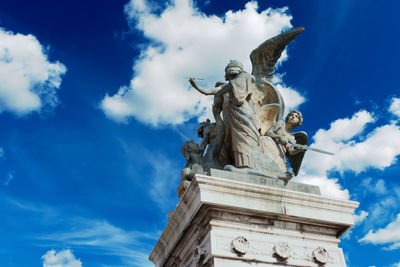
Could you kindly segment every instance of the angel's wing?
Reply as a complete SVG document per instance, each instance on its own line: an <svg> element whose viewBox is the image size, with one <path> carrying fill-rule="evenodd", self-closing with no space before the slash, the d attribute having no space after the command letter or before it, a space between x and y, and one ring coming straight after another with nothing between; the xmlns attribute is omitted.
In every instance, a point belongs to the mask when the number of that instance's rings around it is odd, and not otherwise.
<svg viewBox="0 0 400 267"><path fill-rule="evenodd" d="M282 119L284 112L285 106L284 101L281 95L277 89L269 82L265 80L263 81L257 81L255 84L254 90L252 94L251 98L253 102L254 110L258 110L265 105L275 104L279 106L279 112L277 116L275 121L278 121Z"/></svg>
<svg viewBox="0 0 400 267"><path fill-rule="evenodd" d="M276 121L280 110L280 106L277 104L267 104L269 105L264 105L258 109L256 113L257 123L258 131L259 129L261 135L264 136L266 133L272 126Z"/></svg>
<svg viewBox="0 0 400 267"><path fill-rule="evenodd" d="M295 176L297 176L305 153L305 151L303 152L301 152L294 155L287 155L289 161L292 168L292 170ZM308 141L308 136L306 132L302 131L294 133L293 134L296 140L296 143L302 145L307 145Z"/></svg>
<svg viewBox="0 0 400 267"><path fill-rule="evenodd" d="M294 40L297 35L304 31L304 27L299 27L288 31L267 40L258 47L251 52L250 57L252 64L252 75L256 77L256 81L263 78L269 81L271 81L273 75L275 70L275 66L282 53L286 47L290 42Z"/></svg>
<svg viewBox="0 0 400 267"><path fill-rule="evenodd" d="M304 31L304 28L300 27L301 28L296 28L269 39L263 43L257 48L252 51L250 57L252 64L252 74L255 78L255 89L252 95L252 99L254 104L254 109L257 110L264 105L276 103L280 106L279 113L277 117L277 121L282 119L284 113L285 107L283 99L278 90L272 84L271 80L275 70L275 66L277 62L288 43L294 40L297 35Z"/></svg>

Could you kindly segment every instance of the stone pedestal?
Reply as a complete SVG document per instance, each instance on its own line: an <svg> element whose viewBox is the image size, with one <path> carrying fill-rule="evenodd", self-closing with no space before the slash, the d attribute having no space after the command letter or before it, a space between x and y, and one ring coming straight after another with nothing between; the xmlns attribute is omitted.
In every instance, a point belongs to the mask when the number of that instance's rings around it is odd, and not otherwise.
<svg viewBox="0 0 400 267"><path fill-rule="evenodd" d="M217 170L211 170L211 176L196 175L181 200L149 257L158 266L224 266L228 267L247 266L346 266L342 250L338 246L340 236L354 224L352 213L359 206L357 202L332 199L320 196L318 187L290 182L286 184L281 180Z"/></svg>

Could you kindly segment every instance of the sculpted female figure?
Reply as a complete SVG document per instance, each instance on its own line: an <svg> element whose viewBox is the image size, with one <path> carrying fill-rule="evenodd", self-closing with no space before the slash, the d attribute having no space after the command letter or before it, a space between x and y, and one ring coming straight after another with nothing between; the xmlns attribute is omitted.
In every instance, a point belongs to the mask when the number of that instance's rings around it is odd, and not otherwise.
<svg viewBox="0 0 400 267"><path fill-rule="evenodd" d="M255 112L251 103L251 95L253 91L254 76L253 80L250 74L245 72L241 63L236 60L232 60L225 69L225 79L229 82L226 84L220 84L212 90L206 90L198 86L193 78L189 80L192 86L202 93L209 95L215 95L214 100L214 106L222 112L223 122L225 133L224 139L220 154L220 161L222 166L231 164L238 168L256 168L251 153L251 149L258 146L259 138L259 133L255 121Z"/></svg>
<svg viewBox="0 0 400 267"><path fill-rule="evenodd" d="M212 143L217 156L214 158L222 168L247 173L259 174L275 178L288 177L286 166L279 166L274 159L281 156L278 152L268 149L271 145L275 145L275 141L270 136L263 136L271 126L282 118L284 111L284 103L280 94L271 82L277 61L288 43L304 30L303 28L296 28L268 40L252 51L250 57L252 64L252 74L243 71L243 66L238 60L233 60L225 67L225 79L228 83L217 83L214 89L206 90L197 85L195 79L191 78L189 81L194 88L205 95L214 95L214 101L213 112L216 122L218 135ZM268 141L270 146L263 145Z"/></svg>

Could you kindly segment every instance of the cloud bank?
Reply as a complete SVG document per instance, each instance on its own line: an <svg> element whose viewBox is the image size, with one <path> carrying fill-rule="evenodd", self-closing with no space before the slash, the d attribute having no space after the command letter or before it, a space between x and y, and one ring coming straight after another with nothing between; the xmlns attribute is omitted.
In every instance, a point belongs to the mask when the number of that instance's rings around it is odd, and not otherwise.
<svg viewBox="0 0 400 267"><path fill-rule="evenodd" d="M389 244L391 245L385 249L390 250L394 250L400 248L400 214L397 214L397 216L395 220L387 225L386 227L379 229L376 231L370 230L364 237L359 240L359 242L365 243L380 244Z"/></svg>
<svg viewBox="0 0 400 267"><path fill-rule="evenodd" d="M212 15L208 16L193 6L192 1L186 0L175 0L160 12L154 12L158 8L152 6L145 0L131 0L125 7L125 12L130 23L136 30L140 31L149 42L141 52L140 57L135 60L133 67L133 77L129 85L121 86L116 94L105 96L100 105L107 117L120 122L126 122L128 118L133 117L142 122L156 126L160 124L180 124L192 118L211 114L212 97L206 97L194 90L189 88L188 76L202 77L205 81L198 81L202 87L212 87L216 81L224 80L224 68L230 59L237 59L243 62L246 71L251 72L250 52L265 40L278 34L292 27L290 22L292 18L287 8L270 9L258 11L257 2L248 2L243 10L226 12L222 18ZM296 106L304 102L304 98L290 87L286 87L281 84L280 88L289 108ZM282 61L287 57L285 52Z"/></svg>
<svg viewBox="0 0 400 267"><path fill-rule="evenodd" d="M69 249L65 249L67 250L62 250L58 252L54 250L50 250L45 253L42 257L43 261L43 267L82 267L82 263L80 260L75 258L75 257Z"/></svg>
<svg viewBox="0 0 400 267"><path fill-rule="evenodd" d="M57 90L60 86L62 80L62 76L66 71L66 67L58 61L54 63L48 61L47 51L33 35L15 34L0 27L0 112L7 111L19 115L23 115L35 111L40 111L44 106L51 107L56 106L58 102L57 95Z"/></svg>
<svg viewBox="0 0 400 267"><path fill-rule="evenodd" d="M299 182L312 184L320 186L322 194L327 196L344 199L349 199L349 193L347 189L342 189L339 183L339 179L334 177L328 177L328 172L333 171L341 173L348 171L359 173L367 170L371 168L382 170L390 166L395 163L400 152L400 143L392 140L400 140L400 128L395 120L390 124L379 126L368 133L364 134L365 129L367 125L376 122L373 114L364 110L356 112L351 118L339 119L331 123L329 130L322 129L318 130L312 138L313 142L311 146L333 152L336 155L330 156L311 152L307 152L303 164L303 169L295 180ZM384 193L386 189L384 181L377 181L374 186L377 193Z"/></svg>

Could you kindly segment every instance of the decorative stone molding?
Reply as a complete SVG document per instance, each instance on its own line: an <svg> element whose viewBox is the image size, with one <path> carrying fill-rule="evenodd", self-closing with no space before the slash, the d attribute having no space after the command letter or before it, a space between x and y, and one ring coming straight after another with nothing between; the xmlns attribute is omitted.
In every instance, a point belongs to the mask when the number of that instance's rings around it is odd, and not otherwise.
<svg viewBox="0 0 400 267"><path fill-rule="evenodd" d="M280 258L284 260L286 260L292 256L293 255L293 251L292 250L286 242L279 242L274 245L273 250L274 254L278 256Z"/></svg>
<svg viewBox="0 0 400 267"><path fill-rule="evenodd" d="M354 224L353 216L354 210L358 206L357 202L332 199L312 194L264 185L204 175L196 175L172 215L165 229L150 256L156 267L172 267L177 265L181 267L216 266L214 267L240 266L245 263L262 266L325 266L321 263L326 261L326 266L345 267L345 261L342 250L338 247L340 235ZM277 257L285 258L284 250L276 246L279 242L286 242L294 254L286 260ZM321 251L312 252L320 246L329 252L329 257L322 258ZM180 258L181 262L177 261L174 257ZM200 246L195 254L196 246Z"/></svg>
<svg viewBox="0 0 400 267"><path fill-rule="evenodd" d="M193 260L197 267L198 266L202 266L206 264L209 260L210 259L210 255L209 251L205 248L200 246L196 246L194 251L193 254Z"/></svg>
<svg viewBox="0 0 400 267"><path fill-rule="evenodd" d="M329 254L326 249L322 247L317 247L312 253L313 257L318 263L325 264L331 261L331 258Z"/></svg>
<svg viewBox="0 0 400 267"><path fill-rule="evenodd" d="M246 237L242 236L237 236L232 242L232 248L237 254L242 255L246 254L249 251L250 247L249 241L248 241Z"/></svg>

